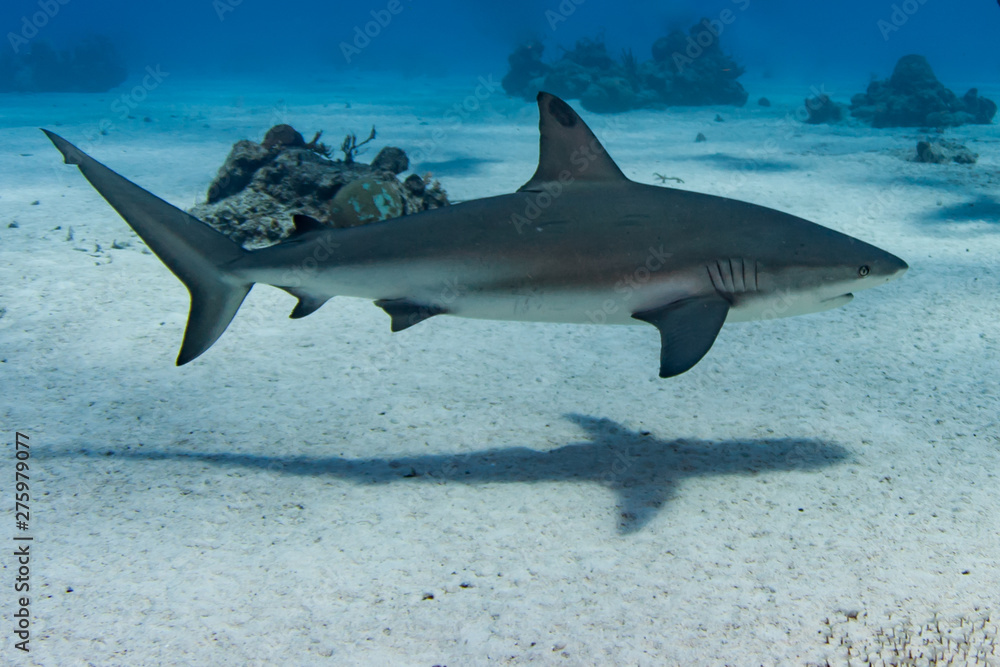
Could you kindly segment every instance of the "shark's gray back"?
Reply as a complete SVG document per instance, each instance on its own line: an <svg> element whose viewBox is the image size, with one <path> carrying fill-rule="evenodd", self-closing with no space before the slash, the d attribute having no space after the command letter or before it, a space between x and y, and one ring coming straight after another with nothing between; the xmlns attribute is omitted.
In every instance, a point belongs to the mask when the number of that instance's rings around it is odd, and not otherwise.
<svg viewBox="0 0 1000 667"><path fill-rule="evenodd" d="M778 253L778 246L795 241L797 229L817 231L825 229L789 214L775 231L775 212L747 203L679 190L623 182L565 185L557 195L528 191L476 200L397 219L319 234L314 241L280 246L254 254L253 262L285 270L315 255L314 244L334 245L327 260L313 273L312 291L324 294L439 303L445 299L450 313L476 317L591 322L593 309L609 299L629 298L618 319L631 324L630 312L673 297L715 290L707 266L721 259L745 261L750 268ZM826 229L832 237L843 235Z"/></svg>

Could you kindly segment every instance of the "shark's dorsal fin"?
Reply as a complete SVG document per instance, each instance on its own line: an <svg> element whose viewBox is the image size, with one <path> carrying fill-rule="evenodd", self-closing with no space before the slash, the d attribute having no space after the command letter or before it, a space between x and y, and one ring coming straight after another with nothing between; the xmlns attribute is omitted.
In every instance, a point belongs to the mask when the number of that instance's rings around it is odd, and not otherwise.
<svg viewBox="0 0 1000 667"><path fill-rule="evenodd" d="M519 191L540 190L546 182L565 181L624 181L628 180L584 121L565 101L549 93L540 92L538 96L540 141L539 164L534 175Z"/></svg>

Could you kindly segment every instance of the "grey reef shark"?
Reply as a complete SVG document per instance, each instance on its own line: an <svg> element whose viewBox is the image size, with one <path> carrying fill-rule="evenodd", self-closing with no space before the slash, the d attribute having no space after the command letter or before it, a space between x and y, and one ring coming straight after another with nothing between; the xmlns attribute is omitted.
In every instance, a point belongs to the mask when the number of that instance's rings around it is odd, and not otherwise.
<svg viewBox="0 0 1000 667"><path fill-rule="evenodd" d="M539 93L540 161L532 178L515 192L359 226L337 228L297 215L295 234L280 244L250 252L199 220L125 179L52 132L43 130L69 163L75 166L188 289L192 300L178 366L201 356L222 335L255 282L282 288L299 299L291 318L308 316L335 295L368 298L390 315L392 331L401 331L435 315L555 323L652 324L661 333L660 377L672 377L690 370L709 351L724 323L812 313L847 304L856 291L878 286L900 276L909 267L898 257L852 237L786 213L727 198L633 182L625 176L584 121L565 101L545 92Z"/></svg>

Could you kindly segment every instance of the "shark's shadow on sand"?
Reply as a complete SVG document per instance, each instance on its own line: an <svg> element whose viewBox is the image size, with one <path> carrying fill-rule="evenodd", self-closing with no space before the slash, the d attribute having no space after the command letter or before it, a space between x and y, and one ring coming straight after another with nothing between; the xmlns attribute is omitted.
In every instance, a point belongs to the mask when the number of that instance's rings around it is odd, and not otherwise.
<svg viewBox="0 0 1000 667"><path fill-rule="evenodd" d="M920 220L921 222L934 224L947 223L963 223L983 221L994 224L1000 223L1000 201L997 197L980 195L976 199L972 199L965 202L928 210Z"/></svg>
<svg viewBox="0 0 1000 667"><path fill-rule="evenodd" d="M565 416L587 432L586 440L543 451L522 447L507 447L466 454L449 454L360 459L333 457L266 456L222 453L200 453L173 451L80 452L88 456L105 455L141 460L194 459L221 466L263 469L297 475L327 476L365 484L444 482L473 484L505 482L524 483L563 481L595 482L613 490L618 498L618 531L625 535L642 529L686 478L711 475L755 474L764 471L814 470L849 460L849 452L838 444L809 439L754 439L716 442L690 439L660 440L645 432L631 431L610 420L571 413Z"/></svg>
<svg viewBox="0 0 1000 667"><path fill-rule="evenodd" d="M500 160L474 157L456 157L450 159L421 162L415 165L413 169L414 173L418 171L422 172L430 171L437 176L465 175L482 172L487 165L500 162Z"/></svg>
<svg viewBox="0 0 1000 667"><path fill-rule="evenodd" d="M672 158L673 161L688 160L711 163L721 169L736 171L777 173L801 170L800 166L788 161L768 159L760 159L750 156L743 157L725 153L717 152L709 155L677 156Z"/></svg>

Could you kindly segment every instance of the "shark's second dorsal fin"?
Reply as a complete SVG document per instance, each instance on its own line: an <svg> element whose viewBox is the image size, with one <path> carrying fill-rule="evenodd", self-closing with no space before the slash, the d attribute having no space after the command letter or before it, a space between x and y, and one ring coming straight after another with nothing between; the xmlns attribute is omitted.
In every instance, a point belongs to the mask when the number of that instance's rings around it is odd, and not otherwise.
<svg viewBox="0 0 1000 667"><path fill-rule="evenodd" d="M332 226L321 222L309 216L302 214L293 214L293 221L295 228L290 236L297 237L312 232L328 230L332 228Z"/></svg>
<svg viewBox="0 0 1000 667"><path fill-rule="evenodd" d="M545 182L566 181L624 181L628 180L584 121L565 101L549 93L540 92L537 97L539 109L540 151L538 167L534 175L519 191L527 191L541 189Z"/></svg>

